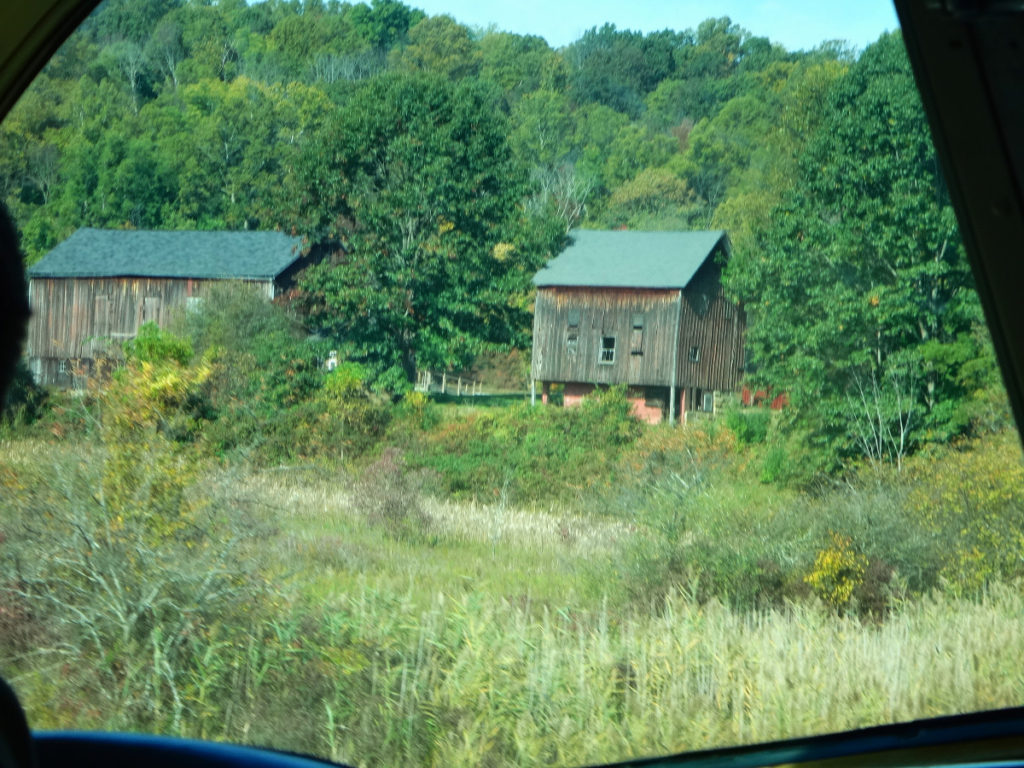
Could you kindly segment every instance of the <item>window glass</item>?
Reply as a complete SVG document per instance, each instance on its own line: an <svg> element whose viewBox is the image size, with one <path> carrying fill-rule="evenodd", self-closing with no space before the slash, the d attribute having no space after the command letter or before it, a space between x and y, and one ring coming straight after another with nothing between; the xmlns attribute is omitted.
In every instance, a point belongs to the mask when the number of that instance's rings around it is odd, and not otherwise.
<svg viewBox="0 0 1024 768"><path fill-rule="evenodd" d="M607 336L603 336L601 340L601 347L599 353L599 362L605 364L610 364L615 362L615 337Z"/></svg>

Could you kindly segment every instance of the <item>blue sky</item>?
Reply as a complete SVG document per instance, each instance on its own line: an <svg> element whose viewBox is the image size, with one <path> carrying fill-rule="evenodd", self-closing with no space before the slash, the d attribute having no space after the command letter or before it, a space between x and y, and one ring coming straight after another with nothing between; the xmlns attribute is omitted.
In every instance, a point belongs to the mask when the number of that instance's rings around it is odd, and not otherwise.
<svg viewBox="0 0 1024 768"><path fill-rule="evenodd" d="M447 13L463 24L483 28L493 23L501 30L542 36L555 48L576 40L588 28L610 22L620 28L647 32L669 28L679 30L694 28L705 18L725 16L758 36L765 36L791 50L811 49L824 40L843 39L861 49L878 38L883 31L896 29L898 25L891 1L877 0L838 1L834 0L678 0L406 0L406 4L420 8L432 15Z"/></svg>

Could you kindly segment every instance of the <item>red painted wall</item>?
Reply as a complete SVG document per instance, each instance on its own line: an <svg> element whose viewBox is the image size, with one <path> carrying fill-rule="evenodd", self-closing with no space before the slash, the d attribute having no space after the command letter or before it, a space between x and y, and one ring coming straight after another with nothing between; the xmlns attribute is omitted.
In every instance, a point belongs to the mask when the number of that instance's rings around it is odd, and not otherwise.
<svg viewBox="0 0 1024 768"><path fill-rule="evenodd" d="M762 406L767 404L772 410L780 410L788 404L788 397L785 392L772 396L769 390L762 389L752 392L748 387L744 386L741 392L741 403L745 406Z"/></svg>
<svg viewBox="0 0 1024 768"><path fill-rule="evenodd" d="M639 419L651 424L659 424L663 419L663 413L661 408L650 407L645 404L645 399L642 395L639 397L629 397L632 407L633 414Z"/></svg>

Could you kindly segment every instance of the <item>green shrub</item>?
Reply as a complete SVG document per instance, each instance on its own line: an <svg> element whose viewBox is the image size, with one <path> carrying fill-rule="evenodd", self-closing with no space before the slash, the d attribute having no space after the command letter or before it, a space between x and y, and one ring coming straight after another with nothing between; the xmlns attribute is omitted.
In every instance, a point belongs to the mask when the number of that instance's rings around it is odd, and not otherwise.
<svg viewBox="0 0 1024 768"><path fill-rule="evenodd" d="M630 405L620 387L589 396L578 408L534 407L521 404L485 413L475 412L440 423L437 427L414 438L406 437L409 461L414 466L429 468L436 473L436 490L442 494L491 500L500 498L521 503L578 499L594 490L611 485L621 451L641 434L642 427L632 415Z"/></svg>
<svg viewBox="0 0 1024 768"><path fill-rule="evenodd" d="M162 363L170 361L176 362L181 365L187 365L193 356L193 347L190 340L161 329L154 322L148 322L141 325L135 337L124 343L124 351L127 359L145 363Z"/></svg>
<svg viewBox="0 0 1024 768"><path fill-rule="evenodd" d="M958 449L949 449L932 456L916 456L908 463L907 472L910 488L906 504L923 527L936 538L942 559L941 577L954 592L977 595L991 582L1009 580L1024 576L1024 464L1016 431L1007 430L987 440L967 443Z"/></svg>
<svg viewBox="0 0 1024 768"><path fill-rule="evenodd" d="M732 430L741 444L748 445L765 443L771 422L771 412L762 408L752 408L742 409L736 408L727 410L725 414L725 422L727 427Z"/></svg>
<svg viewBox="0 0 1024 768"><path fill-rule="evenodd" d="M112 729L181 733L194 718L211 683L205 680L200 665L224 643L243 641L266 596L261 580L254 576L235 539L249 528L230 525L198 487L197 469L186 448L164 438L153 425L138 425L129 444L120 442L128 434L119 418L103 426L105 443L66 460L24 468L19 473L20 492L9 497L0 522L4 535L0 555L0 605L25 612L45 630L47 640L26 657L23 684L37 691L38 723L99 726ZM17 649L18 635L0 637L0 658ZM34 664L47 671L41 676L28 675ZM218 629L234 626L232 638Z"/></svg>
<svg viewBox="0 0 1024 768"><path fill-rule="evenodd" d="M34 379L24 360L19 360L5 399L0 405L0 425L17 428L26 426L35 422L42 416L47 404L47 391L36 384Z"/></svg>

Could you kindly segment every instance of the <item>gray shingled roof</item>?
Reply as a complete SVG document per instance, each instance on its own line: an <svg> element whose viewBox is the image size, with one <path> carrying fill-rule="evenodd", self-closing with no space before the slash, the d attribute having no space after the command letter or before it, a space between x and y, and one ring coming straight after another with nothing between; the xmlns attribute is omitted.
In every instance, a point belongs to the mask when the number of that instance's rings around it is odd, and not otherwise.
<svg viewBox="0 0 1024 768"><path fill-rule="evenodd" d="M301 239L278 232L230 231L170 231L108 230L81 228L28 269L29 277L116 277L120 276L223 279L274 279L301 256Z"/></svg>
<svg viewBox="0 0 1024 768"><path fill-rule="evenodd" d="M630 287L637 288L684 288L726 235L724 231L655 232L631 231L574 230L570 233L573 243L538 272L532 280L536 286Z"/></svg>

